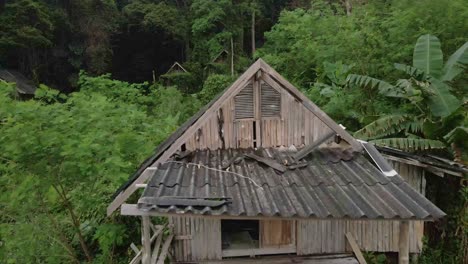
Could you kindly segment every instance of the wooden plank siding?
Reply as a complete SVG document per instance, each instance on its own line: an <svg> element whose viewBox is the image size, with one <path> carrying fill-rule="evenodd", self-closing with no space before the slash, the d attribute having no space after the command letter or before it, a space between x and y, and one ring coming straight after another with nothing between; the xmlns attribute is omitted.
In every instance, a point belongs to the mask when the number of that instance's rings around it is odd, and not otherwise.
<svg viewBox="0 0 468 264"><path fill-rule="evenodd" d="M175 217L169 217L169 223L174 225L174 236L185 237L185 239L178 239L173 242L174 258L179 262L187 262L205 260L218 260L222 258L221 241L221 220L219 219L200 218L194 217L177 216Z"/></svg>
<svg viewBox="0 0 468 264"><path fill-rule="evenodd" d="M260 247L264 248L269 247L278 247L290 245L295 245L295 221L289 220L265 220L260 222Z"/></svg>
<svg viewBox="0 0 468 264"><path fill-rule="evenodd" d="M346 232L350 232L355 239L361 250L366 251L389 252L398 252L399 230L400 222L383 220L377 221L317 220L300 220L297 225L297 251L299 255L348 252L351 250L345 240L345 236ZM418 167L392 161L389 161L398 173L416 190L424 195L425 193L425 178L423 170ZM410 253L420 253L422 249L422 239L424 232L424 221L410 221L409 225L410 243Z"/></svg>
<svg viewBox="0 0 468 264"><path fill-rule="evenodd" d="M322 135L326 134L332 130L318 117L308 109L292 95L285 90L280 90L281 117L276 117L272 116L257 118L236 119L235 100L235 95L229 99L215 112L210 115L196 132L186 141L185 145L187 150L206 149L233 148L266 147L293 146L300 147L309 144ZM252 88L252 81L246 85ZM257 127L254 130L254 123ZM219 134L222 130L222 136Z"/></svg>
<svg viewBox="0 0 468 264"><path fill-rule="evenodd" d="M302 255L350 252L351 248L347 245L345 234L349 232L355 239L361 250L365 251L388 252L398 252L399 230L400 221L388 221L384 220L378 221L357 221L335 220L299 220L297 226L297 254ZM410 253L420 253L423 245L417 238L422 226L420 221L410 221Z"/></svg>

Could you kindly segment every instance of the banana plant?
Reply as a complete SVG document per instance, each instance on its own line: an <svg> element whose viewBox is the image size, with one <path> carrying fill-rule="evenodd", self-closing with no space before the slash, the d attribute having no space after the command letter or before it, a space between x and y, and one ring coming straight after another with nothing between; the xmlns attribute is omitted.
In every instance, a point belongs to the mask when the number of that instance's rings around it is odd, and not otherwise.
<svg viewBox="0 0 468 264"><path fill-rule="evenodd" d="M417 112L412 114L386 115L374 121L355 133L357 137L372 141L377 144L389 146L407 150L421 150L446 147L445 142L424 137L424 127L428 120L434 123L440 122L447 119L462 106L462 102L453 94L451 84L456 77L463 73L468 62L468 41L463 45L444 62L440 42L438 38L432 35L424 35L418 38L413 54L413 65L395 64L395 68L406 73L410 77L398 80L394 84L364 75L349 74L347 78L347 84L368 88L378 89L379 93L385 96L397 98L407 101L414 105ZM407 137L401 137L402 133Z"/></svg>

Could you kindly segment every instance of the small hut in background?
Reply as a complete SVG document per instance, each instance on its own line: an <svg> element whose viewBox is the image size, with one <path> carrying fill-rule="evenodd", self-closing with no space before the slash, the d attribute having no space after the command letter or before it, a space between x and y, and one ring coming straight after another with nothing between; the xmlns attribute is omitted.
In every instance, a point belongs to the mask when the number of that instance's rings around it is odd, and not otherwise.
<svg viewBox="0 0 468 264"><path fill-rule="evenodd" d="M16 96L17 96L22 99L29 99L33 97L37 88L32 81L27 78L22 74L19 72L14 70L0 69L0 80L2 80L6 82L16 83Z"/></svg>
<svg viewBox="0 0 468 264"><path fill-rule="evenodd" d="M232 63L229 51L228 51L224 49L214 56L212 60L209 62L205 68L205 71L207 75L214 74L226 74L230 72L232 67Z"/></svg>
<svg viewBox="0 0 468 264"><path fill-rule="evenodd" d="M166 86L170 86L175 85L181 90L188 93L192 92L195 84L195 79L191 72L190 72L179 63L175 62L169 69L166 73L160 76L161 83Z"/></svg>

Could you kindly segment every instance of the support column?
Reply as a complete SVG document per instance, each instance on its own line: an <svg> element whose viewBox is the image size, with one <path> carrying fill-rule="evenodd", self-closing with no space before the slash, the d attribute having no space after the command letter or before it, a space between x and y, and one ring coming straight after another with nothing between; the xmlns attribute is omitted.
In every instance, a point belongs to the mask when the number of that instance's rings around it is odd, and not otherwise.
<svg viewBox="0 0 468 264"><path fill-rule="evenodd" d="M142 227L141 231L142 239L142 264L150 264L151 258L151 248L150 221L150 217L148 216L142 216Z"/></svg>
<svg viewBox="0 0 468 264"><path fill-rule="evenodd" d="M399 236L399 264L409 264L409 221L400 221Z"/></svg>

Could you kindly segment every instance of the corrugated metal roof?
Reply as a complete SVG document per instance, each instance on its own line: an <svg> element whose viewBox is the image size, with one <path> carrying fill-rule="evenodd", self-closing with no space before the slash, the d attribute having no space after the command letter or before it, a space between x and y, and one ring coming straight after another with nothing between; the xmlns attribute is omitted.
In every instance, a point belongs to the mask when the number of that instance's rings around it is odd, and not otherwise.
<svg viewBox="0 0 468 264"><path fill-rule="evenodd" d="M295 163L291 156L296 152L273 149L229 149L227 150L207 150L194 152L182 159L170 161L160 165L156 170L138 203L138 207L143 210L152 210L163 213L264 217L269 216L309 218L400 219L436 219L444 216L444 213L423 196L413 189L400 176L386 177L360 153L337 149L318 149L302 160L300 168L292 169ZM252 154L274 160L289 169L282 173L265 164L245 156L244 154ZM194 203L184 203L180 200L196 198L217 201L217 206L193 205ZM169 206L167 198L176 200Z"/></svg>
<svg viewBox="0 0 468 264"><path fill-rule="evenodd" d="M16 83L16 88L19 94L25 94L34 95L36 88L32 81L28 79L22 74L19 72L14 70L0 69L0 80L2 79L8 82L11 82Z"/></svg>

